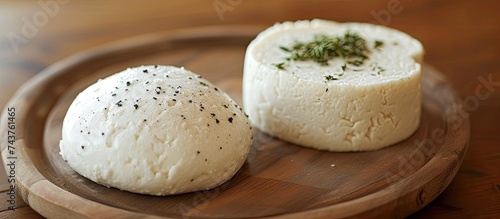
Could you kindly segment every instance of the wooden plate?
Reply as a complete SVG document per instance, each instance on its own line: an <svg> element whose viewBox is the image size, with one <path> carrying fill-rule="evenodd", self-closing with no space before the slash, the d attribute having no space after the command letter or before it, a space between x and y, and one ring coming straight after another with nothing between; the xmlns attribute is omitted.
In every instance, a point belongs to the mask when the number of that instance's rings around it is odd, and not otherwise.
<svg viewBox="0 0 500 219"><path fill-rule="evenodd" d="M141 36L98 48L72 57L51 66L24 85L16 94L7 107L16 107L16 186L23 199L34 209L44 216L51 218L244 218L252 217L291 218L320 218L368 216L373 217L404 217L421 208L440 194L448 185L455 175L464 157L469 136L469 121L460 114L460 100L448 81L437 71L428 65L424 66L422 83L424 104L421 126L409 139L392 146L375 152L339 153L323 152L298 146L278 140L259 132L254 131L254 143L247 161L234 178L221 186L212 190L165 197L158 197L135 194L101 186L76 174L60 157L58 144L61 137L61 124L66 111L76 94L98 79L132 66L151 64L161 64L183 66L202 75L230 94L237 102L241 103L242 64L246 47L263 27L233 27L210 27L172 31ZM8 162L7 126L1 125L1 142L4 162ZM6 124L6 110L1 124Z"/></svg>

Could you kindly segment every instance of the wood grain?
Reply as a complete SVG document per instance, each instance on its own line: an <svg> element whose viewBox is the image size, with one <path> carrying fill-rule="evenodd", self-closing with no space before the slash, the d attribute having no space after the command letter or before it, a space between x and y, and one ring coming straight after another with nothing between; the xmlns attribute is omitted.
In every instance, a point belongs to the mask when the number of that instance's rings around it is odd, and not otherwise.
<svg viewBox="0 0 500 219"><path fill-rule="evenodd" d="M247 45L263 27L248 26L194 28L146 35L129 40L122 41L71 57L50 67L21 88L11 103L20 109L17 115L18 131L18 174L15 179L21 195L30 206L43 215L52 218L70 217L77 218L142 217L149 216L169 218L243 218L256 217L319 218L368 216L373 217L403 217L423 207L443 191L454 177L464 157L469 135L469 123L467 118L458 117L459 126L446 122L442 118L457 116L458 112L452 111L453 107L460 104L458 97L449 83L438 71L429 66L425 66L422 84L424 111L420 128L410 138L388 148L372 152L348 153L331 153L305 148L278 140L257 131L253 132L255 141L246 163L234 178L221 186L211 190L174 196L160 197L134 194L104 187L87 180L76 173L63 161L58 152L62 121L69 105L80 91L98 79L119 71L127 67L143 64L164 64L182 66L199 73L241 102L241 84L244 53ZM6 160L6 145L1 145Z"/></svg>
<svg viewBox="0 0 500 219"><path fill-rule="evenodd" d="M389 2L399 2L403 9L400 13L391 14L390 20L386 25L405 31L420 40L426 49L425 61L431 64L447 76L463 99L476 96L476 89L482 85L478 78L492 76L492 81L500 82L500 66L497 62L500 58L500 43L497 39L500 34L500 14L498 10L500 2L495 0L474 1L462 0L447 0L391 1L387 0L321 1L284 0L268 1L261 0L243 1L231 10L224 13L224 20L220 20L212 4L216 1L196 0L170 1L150 0L137 2L133 1L112 0L99 2L74 0L60 7L57 14L30 39L28 43L21 46L19 52L15 52L6 34L12 32L20 34L23 26L22 17L30 18L40 10L39 1L1 0L0 6L0 109L7 101L21 84L48 66L77 52L109 42L134 35L182 27L210 25L247 24L258 24L267 26L277 21L307 19L318 17L333 20L371 22L378 23L372 13L387 10ZM500 189L494 185L500 184L500 151L498 147L500 143L500 113L500 86L494 86L488 97L479 101L478 107L467 112L471 120L471 140L464 163L451 184L437 199L412 216L416 218L453 218L462 217L471 218L500 217ZM0 217L15 218L26 218L21 214L9 211L2 211Z"/></svg>

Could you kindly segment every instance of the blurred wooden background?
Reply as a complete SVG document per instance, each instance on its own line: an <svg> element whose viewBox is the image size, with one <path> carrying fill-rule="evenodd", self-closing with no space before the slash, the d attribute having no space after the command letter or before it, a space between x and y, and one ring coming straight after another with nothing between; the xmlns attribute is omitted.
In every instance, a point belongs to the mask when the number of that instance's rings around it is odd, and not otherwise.
<svg viewBox="0 0 500 219"><path fill-rule="evenodd" d="M291 0L266 1L262 0L196 0L172 1L150 0L135 1L127 0L91 1L77 0L46 0L28 1L0 0L0 107L4 107L9 98L22 83L48 66L75 53L119 39L144 33L195 26L255 24L267 26L280 21L319 18L340 21L368 22L385 25L405 31L421 41L426 49L425 61L446 74L464 99L469 101L471 122L471 138L467 156L455 179L442 195L423 209L410 217L441 218L500 217L500 90L500 12L500 1L490 0L477 1L463 0L327 0L323 1ZM7 210L7 202L0 201L0 218L34 218L41 217L28 206L19 201L16 211ZM489 93L478 93L478 87L482 86L480 77L491 80ZM4 198L8 186L5 173L1 170L0 186Z"/></svg>

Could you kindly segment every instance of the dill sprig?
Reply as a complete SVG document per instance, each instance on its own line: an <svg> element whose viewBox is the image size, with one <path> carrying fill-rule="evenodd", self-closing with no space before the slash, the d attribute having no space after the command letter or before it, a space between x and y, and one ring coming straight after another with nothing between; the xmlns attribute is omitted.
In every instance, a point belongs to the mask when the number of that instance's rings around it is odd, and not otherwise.
<svg viewBox="0 0 500 219"><path fill-rule="evenodd" d="M305 42L298 42L290 48L281 46L280 48L284 51L290 53L290 57L286 60L301 61L312 60L322 65L328 65L328 60L334 57L339 57L345 59L357 58L356 63L357 65L362 64L365 59L369 59L367 53L370 52L366 44L366 41L357 34L347 31L343 36L337 37L332 37L325 35L321 35L315 36L311 42L303 43Z"/></svg>

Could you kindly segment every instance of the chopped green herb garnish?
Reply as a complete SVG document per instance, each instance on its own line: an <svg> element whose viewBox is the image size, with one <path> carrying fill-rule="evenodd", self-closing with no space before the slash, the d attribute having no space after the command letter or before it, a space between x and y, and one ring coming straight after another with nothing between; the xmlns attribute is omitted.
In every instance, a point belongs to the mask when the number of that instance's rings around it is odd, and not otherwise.
<svg viewBox="0 0 500 219"><path fill-rule="evenodd" d="M338 78L333 77L335 76L329 75L327 76L325 76L325 80L327 80L325 82L333 80L338 80Z"/></svg>
<svg viewBox="0 0 500 219"><path fill-rule="evenodd" d="M377 49L382 46L383 46L384 42L377 40L375 41L374 42L374 48Z"/></svg>
<svg viewBox="0 0 500 219"><path fill-rule="evenodd" d="M288 48L281 46L279 48L284 51L286 52L290 52L290 50Z"/></svg>
<svg viewBox="0 0 500 219"><path fill-rule="evenodd" d="M377 66L378 71L377 74L380 75L380 73L385 71L385 69L379 66Z"/></svg>
<svg viewBox="0 0 500 219"><path fill-rule="evenodd" d="M324 35L315 36L314 40L306 43L298 42L290 48L280 47L283 51L290 53L290 57L286 60L301 61L312 60L322 65L328 65L328 60L334 57L347 58L358 58L361 62L368 58L367 53L370 51L366 45L366 41L357 34L347 31L342 37L332 37Z"/></svg>
<svg viewBox="0 0 500 219"><path fill-rule="evenodd" d="M371 70L373 71L377 71L377 75L380 75L382 71L383 73L385 70L385 69L375 64L375 66L374 64ZM375 76L375 75L373 72L371 75ZM371 64L370 66L372 66Z"/></svg>
<svg viewBox="0 0 500 219"><path fill-rule="evenodd" d="M348 61L347 63L352 65L359 66L362 64L363 64L363 60L355 60L351 61Z"/></svg>
<svg viewBox="0 0 500 219"><path fill-rule="evenodd" d="M347 67L348 66L344 63L342 66L342 69L345 73L345 71Z"/></svg>
<svg viewBox="0 0 500 219"><path fill-rule="evenodd" d="M285 70L284 65L286 63L282 62L281 63L273 64L273 65L279 69L284 70Z"/></svg>

